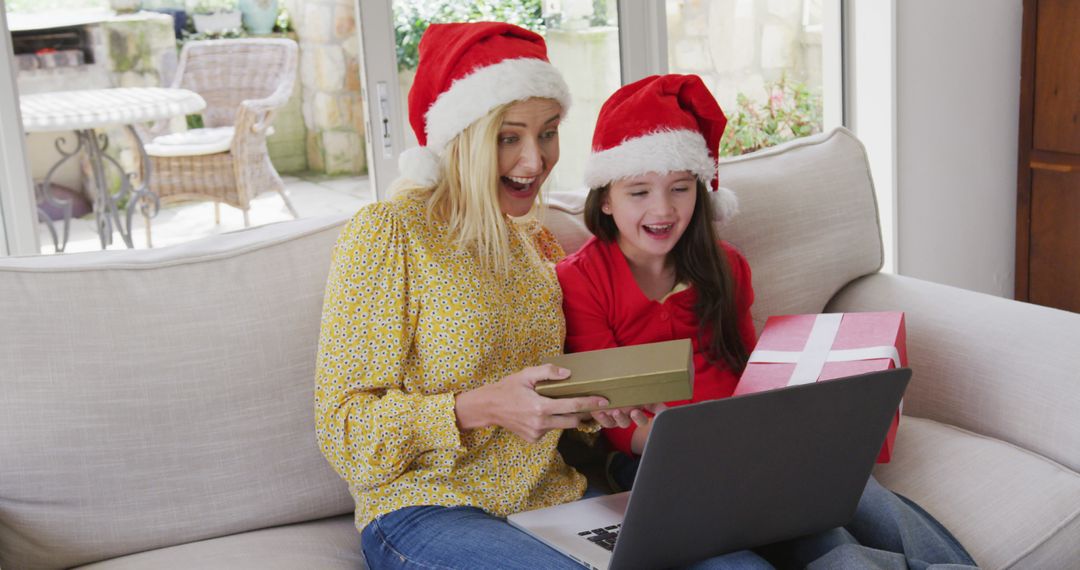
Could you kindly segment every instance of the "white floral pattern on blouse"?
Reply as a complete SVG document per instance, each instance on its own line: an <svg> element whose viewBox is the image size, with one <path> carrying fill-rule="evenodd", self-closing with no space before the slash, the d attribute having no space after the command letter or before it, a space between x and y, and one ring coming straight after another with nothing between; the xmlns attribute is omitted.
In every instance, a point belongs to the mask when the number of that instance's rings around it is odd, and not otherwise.
<svg viewBox="0 0 1080 570"><path fill-rule="evenodd" d="M512 271L504 281L482 271L473 256L454 249L442 224L427 220L425 205L414 198L402 197L364 207L344 229L335 248L324 303L318 354L315 399L317 436L323 455L348 483L356 504L355 523L360 530L378 515L414 505L475 506L499 516L579 499L585 488L585 478L565 464L555 448L561 432L552 430L535 445L498 426L460 433L456 424L453 394L480 387L561 352L565 331L561 292L552 264L564 255L551 233L537 225L511 224Z"/></svg>

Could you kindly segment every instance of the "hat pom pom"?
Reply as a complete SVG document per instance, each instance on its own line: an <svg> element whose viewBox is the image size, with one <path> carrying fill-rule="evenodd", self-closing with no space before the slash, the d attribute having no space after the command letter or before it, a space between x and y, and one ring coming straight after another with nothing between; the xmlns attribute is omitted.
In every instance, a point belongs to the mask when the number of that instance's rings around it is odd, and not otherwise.
<svg viewBox="0 0 1080 570"><path fill-rule="evenodd" d="M429 148L425 146L408 149L401 153L398 162L400 176L427 187L434 186L438 180L439 168L439 157Z"/></svg>
<svg viewBox="0 0 1080 570"><path fill-rule="evenodd" d="M738 213L738 199L732 190L724 187L718 187L716 191L712 193L713 210L715 221L719 223L726 223Z"/></svg>

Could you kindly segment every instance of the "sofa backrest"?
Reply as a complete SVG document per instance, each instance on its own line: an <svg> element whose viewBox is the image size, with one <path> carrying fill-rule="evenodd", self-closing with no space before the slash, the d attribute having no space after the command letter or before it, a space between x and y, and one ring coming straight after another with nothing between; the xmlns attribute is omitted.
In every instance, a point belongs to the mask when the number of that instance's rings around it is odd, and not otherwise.
<svg viewBox="0 0 1080 570"><path fill-rule="evenodd" d="M752 311L759 332L768 316L822 312L827 302L844 286L858 277L876 272L882 266L882 246L874 191L864 146L846 129L837 129L830 132L800 139L759 152L721 161L718 177L721 185L734 191L739 201L739 214L718 229L720 237L736 245L746 256L751 268L756 299ZM580 218L585 198L584 192L551 194L550 207L544 221L568 252L576 251L590 236Z"/></svg>
<svg viewBox="0 0 1080 570"><path fill-rule="evenodd" d="M315 357L323 294L332 246L344 220L316 219L270 225L162 249L0 259L0 517L0 566L6 569L68 567L135 552L254 529L348 513L354 508L346 486L321 455L315 439L313 401Z"/></svg>
<svg viewBox="0 0 1080 570"><path fill-rule="evenodd" d="M345 485L322 457L315 441L313 411L314 363L323 295L333 245L344 218L289 221L157 250L115 251L0 260L0 567L63 568L154 548L350 512L354 507ZM720 181L738 195L742 210L720 233L745 252L752 268L756 295L754 314L759 328L768 315L819 312L841 286L881 266L881 248L872 186L862 145L848 131L838 130L721 163ZM545 221L568 251L576 250L589 236L580 219L583 193L555 195Z"/></svg>

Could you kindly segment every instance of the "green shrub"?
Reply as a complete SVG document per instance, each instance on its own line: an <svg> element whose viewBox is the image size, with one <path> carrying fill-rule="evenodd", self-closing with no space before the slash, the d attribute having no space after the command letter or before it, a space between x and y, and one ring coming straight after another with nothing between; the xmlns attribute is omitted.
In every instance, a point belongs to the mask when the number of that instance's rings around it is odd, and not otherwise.
<svg viewBox="0 0 1080 570"><path fill-rule="evenodd" d="M394 4L394 22L397 50L398 70L414 70L418 62L418 47L420 39L430 23L488 21L499 21L511 23L542 34L545 30L541 0L404 0Z"/></svg>
<svg viewBox="0 0 1080 570"><path fill-rule="evenodd" d="M737 109L728 115L728 124L721 142L720 156L734 156L751 152L797 138L821 132L822 128L822 97L803 83L790 82L785 74L777 81L765 84L767 98L762 102L757 102L743 93L737 94Z"/></svg>

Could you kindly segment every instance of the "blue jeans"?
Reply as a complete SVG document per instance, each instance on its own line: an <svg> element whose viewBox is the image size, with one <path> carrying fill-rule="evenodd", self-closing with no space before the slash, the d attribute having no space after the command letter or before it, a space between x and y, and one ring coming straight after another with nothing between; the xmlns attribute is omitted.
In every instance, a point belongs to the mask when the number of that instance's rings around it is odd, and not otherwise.
<svg viewBox="0 0 1080 570"><path fill-rule="evenodd" d="M923 570L927 568L974 567L975 562L955 537L937 520L914 502L883 487L871 475L852 521L844 526L807 537L799 538L755 549L755 551L777 567L784 568L858 569L867 568ZM617 490L631 489L641 460L616 452L609 457L605 468L609 482Z"/></svg>
<svg viewBox="0 0 1080 570"><path fill-rule="evenodd" d="M579 564L509 524L505 519L493 516L475 507L416 506L403 508L376 518L364 528L361 534L362 550L368 566L373 570L408 568L449 569L523 569L581 569ZM691 566L695 570L718 568L749 569L772 569L771 565L755 553L745 551L717 557ZM601 493L589 490L584 497L596 496Z"/></svg>
<svg viewBox="0 0 1080 570"><path fill-rule="evenodd" d="M699 562L687 567L696 570L719 568L758 568L861 569L868 568L921 570L929 568L974 567L974 562L963 548L941 524L914 503L886 490L871 477L852 522L847 526L749 551L735 552ZM474 507L415 506L403 508L375 519L361 531L362 550L369 567L375 570L387 568L457 568L484 569L581 568L578 564L499 518ZM586 497L598 494L587 491Z"/></svg>

